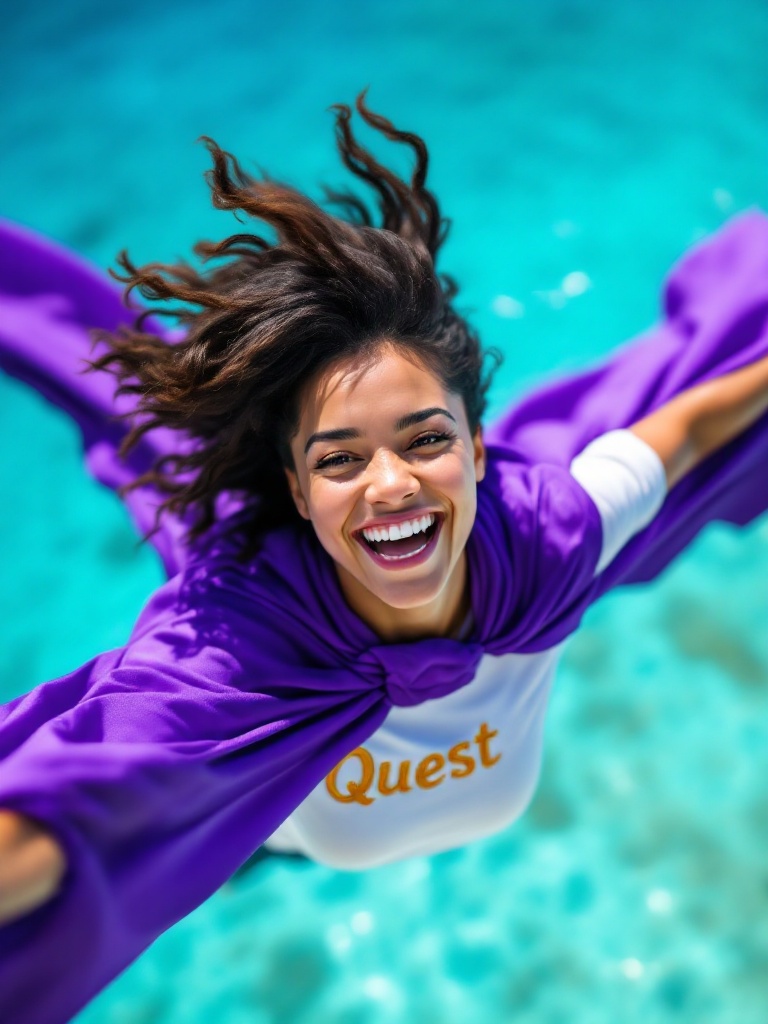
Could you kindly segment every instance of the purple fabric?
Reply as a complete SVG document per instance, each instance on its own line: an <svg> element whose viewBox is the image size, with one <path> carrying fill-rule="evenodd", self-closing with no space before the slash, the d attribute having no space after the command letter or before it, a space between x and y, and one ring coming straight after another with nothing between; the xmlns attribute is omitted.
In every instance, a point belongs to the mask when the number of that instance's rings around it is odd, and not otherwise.
<svg viewBox="0 0 768 1024"><path fill-rule="evenodd" d="M168 516L154 540L169 578L148 600L126 644L0 707L0 806L20 810L50 825L67 849L70 869L56 898L0 931L0 1020L52 1024L68 1020L162 933L219 888L345 755L376 732L392 705L412 705L447 694L471 681L482 653L531 652L548 648L573 632L590 604L612 586L654 579L709 520L747 523L768 508L768 416L700 465L672 490L655 519L595 578L602 537L597 508L567 470L571 459L588 441L607 430L629 425L686 387L753 361L768 352L768 216L755 208L741 214L683 256L665 281L663 322L595 367L544 385L487 429L489 471L478 489L478 514L467 548L475 631L466 643L440 638L386 645L345 605L332 563L307 523L272 532L258 557L244 567L235 561L239 505L223 496L220 511L229 518L190 550L182 542L183 523ZM80 375L80 360L92 354L87 329L128 320L114 285L72 255L24 230L0 223L0 364L70 414L82 429L87 466L96 478L113 488L147 467L155 455L191 442L168 431L153 431L124 464L115 452L126 425L109 417L130 408L131 396L113 397L114 379L108 373ZM136 528L149 529L158 498L148 487L127 497Z"/></svg>

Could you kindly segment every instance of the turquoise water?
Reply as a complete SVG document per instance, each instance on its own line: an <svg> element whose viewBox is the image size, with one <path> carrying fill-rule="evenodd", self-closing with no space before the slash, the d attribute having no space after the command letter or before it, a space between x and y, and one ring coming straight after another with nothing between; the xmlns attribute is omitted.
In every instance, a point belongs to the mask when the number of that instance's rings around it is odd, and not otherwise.
<svg viewBox="0 0 768 1024"><path fill-rule="evenodd" d="M124 246L137 261L175 259L200 237L221 237L234 223L211 209L201 175L206 165L201 133L321 198L318 182L352 183L334 152L330 103L349 102L368 83L371 107L426 138L431 154L430 180L454 226L440 265L463 284L459 302L487 341L507 353L492 396L492 413L548 375L588 364L656 321L662 277L686 247L752 203L767 209L768 12L761 0L701 0L695 4L564 2L293 3L133 4L127 9L78 0L5 13L0 58L11 88L0 116L0 211L64 242L105 267ZM768 519L744 528L712 524L657 582L612 593L591 609L563 659L550 707L541 784L528 813L508 831L465 848L357 874L281 859L260 862L168 932L77 1018L79 1024L372 1024L482 1021L486 1024L663 1024L764 1024L768 1017L768 628ZM96 485L83 470L78 435L70 423L28 388L3 376L0 380L3 498L0 504L0 558L3 566L1 696L4 700L124 642L145 599L163 578L152 549L140 549L119 500ZM361 126L359 136L400 170L405 158Z"/></svg>

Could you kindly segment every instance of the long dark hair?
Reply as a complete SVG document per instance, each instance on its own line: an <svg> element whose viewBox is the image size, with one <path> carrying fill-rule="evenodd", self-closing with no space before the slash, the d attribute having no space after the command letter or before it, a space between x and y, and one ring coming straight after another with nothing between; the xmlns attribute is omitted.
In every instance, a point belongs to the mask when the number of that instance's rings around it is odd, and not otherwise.
<svg viewBox="0 0 768 1024"><path fill-rule="evenodd" d="M109 369L120 381L116 392L140 395L134 414L143 416L124 436L119 452L123 458L146 431L162 426L185 431L198 442L189 453L158 457L150 469L117 491L121 496L139 485L152 484L168 497L158 506L154 527L144 540L156 533L161 512L195 513L186 541L196 540L216 522L215 500L220 491L240 493L251 512L240 557L245 562L256 552L265 530L299 519L282 466L293 468L289 443L299 424L298 397L302 384L342 355L374 352L383 340L390 340L419 356L453 393L462 395L471 431L481 423L491 376L502 357L496 348L482 352L477 335L450 305L459 288L452 277L436 273L434 260L451 227L425 183L428 163L427 147L418 135L400 130L364 105L365 90L356 98L356 109L367 123L394 141L407 143L417 155L410 185L383 166L356 141L350 128L351 108L333 104L337 145L346 168L377 191L382 224L375 227L368 207L352 193L322 187L328 203L341 207L346 217L332 216L296 189L266 176L257 181L209 137L201 136L214 162L205 175L215 207L263 220L276 229L276 245L255 234L240 231L219 242L199 241L192 249L203 261L225 261L199 271L189 263L134 265L124 249L116 258L125 273L109 272L126 285L125 302L135 288L146 300L182 302L182 307L145 308L130 328L94 332L94 340L105 342L111 351L90 362L86 370ZM175 317L187 333L176 344L144 329L146 318L158 314ZM491 356L496 365L484 374L484 356Z"/></svg>

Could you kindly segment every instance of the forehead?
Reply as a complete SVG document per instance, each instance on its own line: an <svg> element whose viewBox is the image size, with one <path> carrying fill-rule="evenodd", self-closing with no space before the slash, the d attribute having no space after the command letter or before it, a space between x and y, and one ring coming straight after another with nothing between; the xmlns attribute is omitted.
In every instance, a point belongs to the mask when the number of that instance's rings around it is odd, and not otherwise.
<svg viewBox="0 0 768 1024"><path fill-rule="evenodd" d="M399 414L432 405L442 405L456 415L456 403L462 407L461 399L447 391L441 379L414 354L386 344L372 354L341 359L325 368L304 387L300 399L299 434L308 434L318 429L358 425L362 422L396 419Z"/></svg>

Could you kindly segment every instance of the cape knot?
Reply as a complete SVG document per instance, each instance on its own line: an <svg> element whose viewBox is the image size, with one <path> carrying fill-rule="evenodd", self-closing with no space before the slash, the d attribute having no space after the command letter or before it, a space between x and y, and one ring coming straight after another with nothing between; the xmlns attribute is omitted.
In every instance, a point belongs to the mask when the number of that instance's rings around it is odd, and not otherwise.
<svg viewBox="0 0 768 1024"><path fill-rule="evenodd" d="M428 700L444 696L468 684L474 678L483 650L480 644L467 644L445 638L431 638L410 643L373 646L360 655L359 664L364 674L383 688L389 701L396 706L413 706Z"/></svg>

